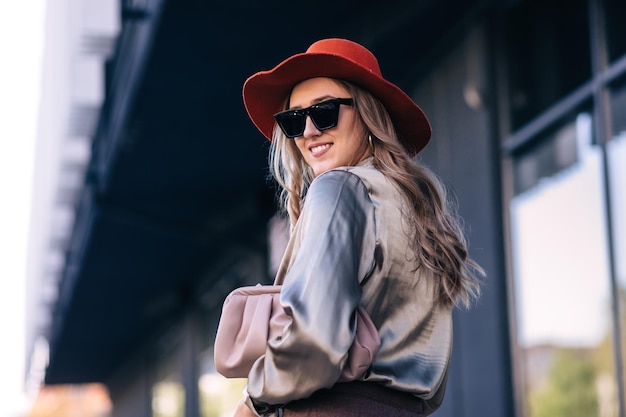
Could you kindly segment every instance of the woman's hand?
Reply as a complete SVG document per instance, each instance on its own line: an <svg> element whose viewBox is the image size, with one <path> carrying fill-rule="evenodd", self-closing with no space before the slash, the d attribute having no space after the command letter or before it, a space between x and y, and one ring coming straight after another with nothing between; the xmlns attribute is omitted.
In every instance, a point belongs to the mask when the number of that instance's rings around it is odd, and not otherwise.
<svg viewBox="0 0 626 417"><path fill-rule="evenodd" d="M251 411L249 407L245 404L245 399L240 399L235 409L232 417L257 417L257 415Z"/></svg>

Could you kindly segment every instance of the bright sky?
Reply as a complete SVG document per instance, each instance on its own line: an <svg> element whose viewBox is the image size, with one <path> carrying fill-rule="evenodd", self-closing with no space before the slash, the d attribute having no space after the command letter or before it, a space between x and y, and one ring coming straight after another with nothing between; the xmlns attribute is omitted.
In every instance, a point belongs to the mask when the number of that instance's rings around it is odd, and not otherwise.
<svg viewBox="0 0 626 417"><path fill-rule="evenodd" d="M23 415L25 404L23 385L25 345L24 312L27 237L30 218L31 186L32 180L40 81L40 69L42 57L43 30L45 0L0 1L0 55L2 62L0 69L0 188L2 195L0 218L0 324L2 343L0 354L0 417L15 417Z"/></svg>

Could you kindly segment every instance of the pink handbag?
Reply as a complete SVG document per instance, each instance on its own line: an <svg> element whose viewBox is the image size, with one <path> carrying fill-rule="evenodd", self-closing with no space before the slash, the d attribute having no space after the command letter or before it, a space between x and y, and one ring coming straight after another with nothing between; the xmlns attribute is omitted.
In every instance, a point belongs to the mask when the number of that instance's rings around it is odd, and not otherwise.
<svg viewBox="0 0 626 417"><path fill-rule="evenodd" d="M281 335L284 327L290 321L279 301L281 285L256 285L235 289L225 299L214 345L214 358L217 371L227 378L246 378L254 362L265 353L268 340ZM373 322L365 310L360 305L357 309L357 327L354 341L349 351L349 356L339 381L350 381L358 379L369 368L380 345L380 338Z"/></svg>

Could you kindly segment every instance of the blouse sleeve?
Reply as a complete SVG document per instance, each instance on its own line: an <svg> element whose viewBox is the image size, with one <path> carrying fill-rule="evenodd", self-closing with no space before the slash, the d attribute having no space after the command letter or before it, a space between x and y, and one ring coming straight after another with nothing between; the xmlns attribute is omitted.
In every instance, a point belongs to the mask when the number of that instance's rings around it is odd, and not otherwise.
<svg viewBox="0 0 626 417"><path fill-rule="evenodd" d="M306 398L319 389L331 387L338 380L354 337L356 327L355 312L361 297L360 283L372 270L374 263L375 238L374 209L365 186L359 177L346 171L335 170L319 175L311 185L296 229L301 241L283 284L281 302L292 322L284 330L282 336L269 341L265 355L256 361L249 374L247 391L256 407L283 404L296 399Z"/></svg>

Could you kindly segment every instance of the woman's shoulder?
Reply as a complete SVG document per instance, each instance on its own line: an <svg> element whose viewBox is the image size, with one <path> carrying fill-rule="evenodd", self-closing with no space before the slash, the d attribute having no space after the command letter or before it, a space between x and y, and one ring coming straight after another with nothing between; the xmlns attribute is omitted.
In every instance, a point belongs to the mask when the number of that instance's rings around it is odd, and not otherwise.
<svg viewBox="0 0 626 417"><path fill-rule="evenodd" d="M323 189L325 193L332 192L332 190L339 191L346 187L353 189L364 189L369 192L371 188L371 179L376 176L378 171L372 167L346 166L331 169L319 175L314 179L309 188L308 195L312 192L320 191Z"/></svg>
<svg viewBox="0 0 626 417"><path fill-rule="evenodd" d="M320 180L326 176L337 177L343 177L351 175L355 175L363 181L367 181L371 179L384 179L384 175L374 166L372 158L370 157L353 166L343 166L334 168L319 175L315 180Z"/></svg>
<svg viewBox="0 0 626 417"><path fill-rule="evenodd" d="M341 167L328 171L320 176L329 175L340 178L350 176L354 178L357 183L362 184L370 199L375 202L387 204L402 204L404 197L395 183L387 176L373 165L370 161L366 160L364 163L354 166Z"/></svg>
<svg viewBox="0 0 626 417"><path fill-rule="evenodd" d="M363 213L368 213L374 210L369 188L365 182L360 177L350 170L342 169L332 169L317 176L311 184L306 194L304 201L304 206L300 220L306 223L311 219L336 217L340 213L350 213L354 214L356 209Z"/></svg>
<svg viewBox="0 0 626 417"><path fill-rule="evenodd" d="M382 188L387 188L390 184L388 178L369 161L365 161L365 163L354 166L349 166L336 168L331 171L341 171L356 176L365 186L369 193L370 193L374 190Z"/></svg>
<svg viewBox="0 0 626 417"><path fill-rule="evenodd" d="M307 198L309 198L311 194L321 194L327 196L334 194L349 192L354 192L360 190L369 190L367 184L359 173L352 170L353 167L339 167L327 171L317 176L311 184L307 193Z"/></svg>

